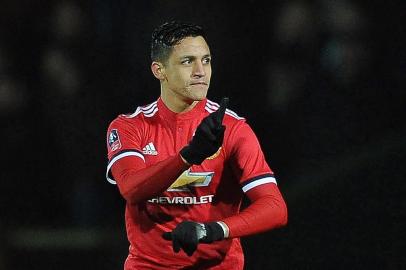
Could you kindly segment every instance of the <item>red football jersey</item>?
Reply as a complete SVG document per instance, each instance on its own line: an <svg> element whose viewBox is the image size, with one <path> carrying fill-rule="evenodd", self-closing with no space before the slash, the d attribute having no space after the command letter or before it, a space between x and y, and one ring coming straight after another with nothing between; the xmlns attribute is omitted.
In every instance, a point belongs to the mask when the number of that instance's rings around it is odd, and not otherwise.
<svg viewBox="0 0 406 270"><path fill-rule="evenodd" d="M185 220L203 222L219 221L239 213L244 192L263 184L276 182L272 172L265 159L259 143L254 133L245 120L227 108L223 122L226 127L223 144L217 153L207 159L200 165L194 165L180 175L166 191L140 203L134 204L127 202L125 215L127 235L130 243L130 248L125 269L179 269L190 266L195 266L199 269L243 269L244 258L239 238L227 239L209 244L199 244L197 251L190 258L183 252L176 253L172 252L172 243L163 239L162 234L175 228L178 223ZM125 157L134 156L144 161L147 167L176 154L190 141L197 127L205 116L217 110L220 105L207 99L200 102L190 111L178 114L169 110L160 98L149 105L140 107L132 114L118 116L110 125L107 133L108 163L106 176L108 181L114 184L115 180L111 173L111 167Z"/></svg>

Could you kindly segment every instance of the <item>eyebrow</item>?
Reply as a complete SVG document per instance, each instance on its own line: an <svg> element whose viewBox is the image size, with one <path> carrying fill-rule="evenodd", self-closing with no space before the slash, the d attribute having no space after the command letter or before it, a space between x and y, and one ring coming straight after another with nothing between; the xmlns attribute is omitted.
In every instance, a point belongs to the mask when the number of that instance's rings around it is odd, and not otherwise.
<svg viewBox="0 0 406 270"><path fill-rule="evenodd" d="M181 56L180 59L186 59L184 58L192 59L196 59L197 57L193 55L183 55L185 56ZM203 55L202 59L203 58L211 57L211 54L205 54L207 55Z"/></svg>

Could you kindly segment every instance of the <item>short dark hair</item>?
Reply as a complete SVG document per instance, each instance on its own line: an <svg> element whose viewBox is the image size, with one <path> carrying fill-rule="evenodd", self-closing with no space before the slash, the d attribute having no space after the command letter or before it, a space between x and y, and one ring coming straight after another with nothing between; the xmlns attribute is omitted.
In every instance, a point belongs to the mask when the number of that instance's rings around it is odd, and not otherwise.
<svg viewBox="0 0 406 270"><path fill-rule="evenodd" d="M193 23L177 21L170 21L162 24L155 29L152 34L151 49L151 61L158 61L163 63L168 59L171 52L174 46L180 43L184 38L188 37L192 37L201 36L207 40L205 32L201 26Z"/></svg>

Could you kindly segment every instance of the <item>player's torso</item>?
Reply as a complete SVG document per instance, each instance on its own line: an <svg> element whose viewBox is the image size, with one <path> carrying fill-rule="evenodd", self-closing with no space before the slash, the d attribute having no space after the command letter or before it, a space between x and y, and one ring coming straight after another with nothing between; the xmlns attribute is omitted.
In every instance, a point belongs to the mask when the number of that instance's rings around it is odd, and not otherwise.
<svg viewBox="0 0 406 270"><path fill-rule="evenodd" d="M212 156L208 158L200 165L194 165L180 175L166 191L159 195L149 199L145 204L145 210L150 218L154 219L155 222L162 224L169 222L175 224L182 220L189 219L202 222L206 221L217 220L229 215L227 212L236 210L239 205L241 193L238 183L227 164L226 160L227 158L224 146ZM191 119L166 119L158 113L153 118L145 119L143 129L142 150L147 167L176 154L190 141L197 127L203 118L208 113L203 113ZM212 205L216 205L216 209L221 211L210 211Z"/></svg>
<svg viewBox="0 0 406 270"><path fill-rule="evenodd" d="M127 235L131 243L130 256L135 257L134 262L142 262L165 266L179 263L183 265L194 265L208 261L218 261L224 264L238 264L243 260L241 247L238 239L221 241L208 245L199 245L198 249L191 258L182 253L173 253L171 242L162 239L162 232L173 230L177 224L184 220L190 220L200 222L218 221L235 214L239 211L242 195L241 189L229 163L228 150L223 142L223 147L216 153L207 159L200 165L194 165L180 175L165 191L143 202L132 205L127 203L126 216ZM142 110L146 113L138 113L136 117L127 119L126 124L132 126L128 130L135 131L140 150L142 152L147 168L171 156L177 155L182 148L188 144L201 120L211 112L203 109L199 113L195 113L190 117L173 117L158 110L159 106L151 105ZM224 142L228 141L231 125L228 121L234 121L226 116L223 122L226 126ZM228 251L232 251L230 259L225 260L225 254L230 254ZM172 254L168 258L167 254Z"/></svg>
<svg viewBox="0 0 406 270"><path fill-rule="evenodd" d="M137 261L150 260L155 264L170 265L177 262L188 265L194 265L200 263L217 261L222 264L242 264L243 257L239 240L227 240L214 243L210 245L199 245L198 249L192 257L188 257L182 252L173 255L170 241L163 241L161 236L163 232L173 230L178 223L185 220L190 220L200 222L218 221L226 217L237 213L241 202L242 194L239 184L228 163L227 150L224 145L215 154L208 158L200 165L194 165L184 172L163 192L137 205L127 206L127 229L131 243L130 256L138 256ZM197 127L201 121L208 113L203 113L188 119L168 119L159 114L159 110L153 117L143 118L142 125L138 122L142 131L141 146L146 165L148 167L177 154L191 139ZM230 258L224 261L224 257L227 251L231 252ZM224 141L228 139L229 132L226 130ZM169 258L163 254L172 254ZM159 254L156 258L154 254Z"/></svg>

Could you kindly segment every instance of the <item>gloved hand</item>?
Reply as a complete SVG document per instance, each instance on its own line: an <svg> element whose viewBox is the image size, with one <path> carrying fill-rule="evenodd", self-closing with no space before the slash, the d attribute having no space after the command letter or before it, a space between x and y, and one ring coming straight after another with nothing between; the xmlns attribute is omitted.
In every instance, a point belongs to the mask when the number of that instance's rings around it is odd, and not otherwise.
<svg viewBox="0 0 406 270"><path fill-rule="evenodd" d="M205 159L211 156L216 153L221 146L223 142L225 127L222 123L224 116L228 103L228 97L223 97L220 106L218 110L210 114L204 118L197 128L195 134L191 140L188 145L181 149L180 153L183 158L190 164L194 164L198 165L202 163Z"/></svg>
<svg viewBox="0 0 406 270"><path fill-rule="evenodd" d="M205 223L200 223L189 221L184 221L179 223L175 229L171 232L166 232L161 236L166 240L171 240L174 252L178 253L182 248L188 256L192 256L196 249L197 249L198 243L213 243L211 242L224 239L224 233L223 229L217 222Z"/></svg>

